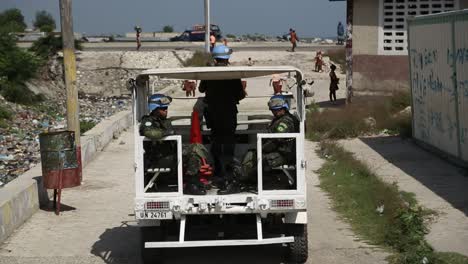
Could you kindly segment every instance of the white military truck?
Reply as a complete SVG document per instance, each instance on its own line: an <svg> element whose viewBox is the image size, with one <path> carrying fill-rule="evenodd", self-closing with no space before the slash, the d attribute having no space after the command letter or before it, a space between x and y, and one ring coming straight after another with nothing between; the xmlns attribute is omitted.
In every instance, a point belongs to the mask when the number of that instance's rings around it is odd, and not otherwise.
<svg viewBox="0 0 468 264"><path fill-rule="evenodd" d="M300 70L291 66L263 67L236 67L202 67L146 70L139 74L133 84L133 104L135 143L135 215L142 232L142 258L145 263L154 263L159 261L162 248L259 245L274 244L283 244L289 261L295 263L304 263L308 256L307 224L306 165L304 154L305 112L305 100L303 87L306 83ZM182 144L187 144L190 127L190 115L196 100L175 97L169 109L169 116L176 131L176 135L165 137L161 143L168 143L167 147L155 146L150 140L139 134L140 119L148 113L148 98L154 89L153 85L159 80L218 80L221 79L247 79L248 96L239 103L238 124L236 132L236 156L239 160L248 149L256 149L258 168L256 181L239 193L218 196L215 188L208 190L206 195L188 195L183 192L184 182L183 173ZM267 133L267 127L273 117L267 106L268 99L273 94L268 82L273 74L288 75L290 85L283 94L289 102L291 113L296 116L300 123L300 131L296 133ZM280 138L295 141L295 155L291 163L265 172L262 167L262 143L273 138ZM209 148L210 130L202 125L203 142ZM168 157L175 157L172 164L160 164L153 157Z"/></svg>

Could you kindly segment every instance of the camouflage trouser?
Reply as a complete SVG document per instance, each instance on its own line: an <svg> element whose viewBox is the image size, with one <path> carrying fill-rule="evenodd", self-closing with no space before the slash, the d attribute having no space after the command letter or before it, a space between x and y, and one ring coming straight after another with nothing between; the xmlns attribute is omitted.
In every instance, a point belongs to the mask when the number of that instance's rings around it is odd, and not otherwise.
<svg viewBox="0 0 468 264"><path fill-rule="evenodd" d="M248 182L255 181L257 176L257 150L249 150L244 156L242 163L242 172L241 181ZM269 171L276 167L286 164L286 159L278 152L270 152L272 153L267 153L263 155L262 164L264 171Z"/></svg>
<svg viewBox="0 0 468 264"><path fill-rule="evenodd" d="M209 152L204 145L200 144L191 144L183 146L183 160L184 174L186 181L191 182L198 182L198 177L200 169L202 165L202 158L204 158L208 164L213 164L212 158L210 156Z"/></svg>

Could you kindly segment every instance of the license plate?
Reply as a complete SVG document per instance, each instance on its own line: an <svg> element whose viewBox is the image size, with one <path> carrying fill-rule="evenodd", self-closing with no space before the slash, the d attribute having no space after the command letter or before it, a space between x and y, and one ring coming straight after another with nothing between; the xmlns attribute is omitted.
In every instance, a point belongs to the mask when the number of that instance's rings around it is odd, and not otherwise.
<svg viewBox="0 0 468 264"><path fill-rule="evenodd" d="M173 215L171 211L141 211L137 214L139 217L139 219L172 219L173 217Z"/></svg>

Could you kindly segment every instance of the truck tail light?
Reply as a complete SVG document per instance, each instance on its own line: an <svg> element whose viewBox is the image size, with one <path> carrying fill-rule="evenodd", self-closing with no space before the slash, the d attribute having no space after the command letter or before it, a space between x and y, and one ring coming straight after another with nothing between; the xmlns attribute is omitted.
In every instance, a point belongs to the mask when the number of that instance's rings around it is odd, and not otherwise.
<svg viewBox="0 0 468 264"><path fill-rule="evenodd" d="M146 210L152 210L165 209L169 209L169 202L167 201L154 201L150 202L147 202L145 206L146 208Z"/></svg>
<svg viewBox="0 0 468 264"><path fill-rule="evenodd" d="M294 200L271 200L271 208L294 208Z"/></svg>

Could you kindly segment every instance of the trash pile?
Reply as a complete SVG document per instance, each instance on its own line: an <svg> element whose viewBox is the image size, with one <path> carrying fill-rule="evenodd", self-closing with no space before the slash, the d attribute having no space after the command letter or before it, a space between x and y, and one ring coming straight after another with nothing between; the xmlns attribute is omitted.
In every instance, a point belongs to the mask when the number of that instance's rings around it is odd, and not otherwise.
<svg viewBox="0 0 468 264"><path fill-rule="evenodd" d="M130 110L131 106L131 100L130 96L108 97L103 97L91 95L84 94L79 96L80 112L80 121L92 122L96 124L102 120L111 116L118 112L125 110Z"/></svg>
<svg viewBox="0 0 468 264"><path fill-rule="evenodd" d="M3 121L6 126L0 126L0 188L20 175L28 170L40 161L40 157L39 134L51 130L58 130L66 128L66 113L65 102L45 102L33 107L15 104L8 102L0 95L0 106L11 113L11 118ZM79 99L80 109L80 121L86 121L96 124L120 111L127 110L131 108L131 99L128 97L101 97L85 95L81 95Z"/></svg>

